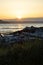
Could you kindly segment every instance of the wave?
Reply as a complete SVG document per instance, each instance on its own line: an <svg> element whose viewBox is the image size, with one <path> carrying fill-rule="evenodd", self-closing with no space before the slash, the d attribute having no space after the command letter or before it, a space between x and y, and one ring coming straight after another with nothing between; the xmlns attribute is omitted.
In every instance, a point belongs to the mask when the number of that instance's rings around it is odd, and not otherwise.
<svg viewBox="0 0 43 65"><path fill-rule="evenodd" d="M1 29L23 29L21 28L0 28Z"/></svg>

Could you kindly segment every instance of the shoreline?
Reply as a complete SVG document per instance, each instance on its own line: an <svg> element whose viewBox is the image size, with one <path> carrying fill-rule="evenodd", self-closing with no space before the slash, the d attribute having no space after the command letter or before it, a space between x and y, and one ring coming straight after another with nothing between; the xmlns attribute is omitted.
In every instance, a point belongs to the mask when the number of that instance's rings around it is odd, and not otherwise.
<svg viewBox="0 0 43 65"><path fill-rule="evenodd" d="M43 36L43 27L39 28L38 28L31 26L32 27L27 27L20 31L18 31L7 34L3 35L5 34L0 34L0 65L4 65L2 64L7 65L5 64L10 65L43 65L43 37L40 36ZM37 34L36 35L36 33L37 33Z"/></svg>
<svg viewBox="0 0 43 65"><path fill-rule="evenodd" d="M39 40L43 40L43 27L37 27L39 28L35 27L31 26L32 27L27 27L19 31L14 32L6 34L0 34L0 42L2 42L6 44L8 43L9 44L22 41L26 41L27 39L27 41L32 39L33 40L38 38Z"/></svg>

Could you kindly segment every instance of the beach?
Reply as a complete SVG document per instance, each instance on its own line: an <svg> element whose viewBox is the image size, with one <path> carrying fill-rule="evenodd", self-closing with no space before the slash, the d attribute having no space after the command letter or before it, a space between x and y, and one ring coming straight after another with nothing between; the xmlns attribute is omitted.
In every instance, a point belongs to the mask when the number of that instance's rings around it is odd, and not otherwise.
<svg viewBox="0 0 43 65"><path fill-rule="evenodd" d="M4 65L2 64L7 65L27 65L25 64L30 65L43 65L43 27L37 27L39 28L35 27L31 26L32 27L26 27L23 29L19 31L14 32L7 34L0 34L0 65ZM36 35L36 33L37 33L37 34Z"/></svg>

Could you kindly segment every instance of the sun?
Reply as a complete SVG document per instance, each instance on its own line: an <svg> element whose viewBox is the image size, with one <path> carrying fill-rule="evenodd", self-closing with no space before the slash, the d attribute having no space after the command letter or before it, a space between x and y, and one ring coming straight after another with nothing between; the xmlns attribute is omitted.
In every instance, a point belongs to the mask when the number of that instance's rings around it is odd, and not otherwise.
<svg viewBox="0 0 43 65"><path fill-rule="evenodd" d="M23 18L21 16L17 16L17 17L19 20Z"/></svg>
<svg viewBox="0 0 43 65"><path fill-rule="evenodd" d="M21 18L22 20L22 11L17 11L16 14L16 18L20 20Z"/></svg>

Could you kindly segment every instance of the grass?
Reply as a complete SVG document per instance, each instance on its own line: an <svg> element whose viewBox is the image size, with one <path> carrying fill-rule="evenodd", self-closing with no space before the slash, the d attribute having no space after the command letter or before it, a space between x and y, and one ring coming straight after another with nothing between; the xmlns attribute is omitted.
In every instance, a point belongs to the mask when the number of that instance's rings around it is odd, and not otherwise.
<svg viewBox="0 0 43 65"><path fill-rule="evenodd" d="M14 43L13 45L5 46L0 47L0 65L43 65L43 40L35 39L36 40L31 40L25 41L18 43Z"/></svg>

